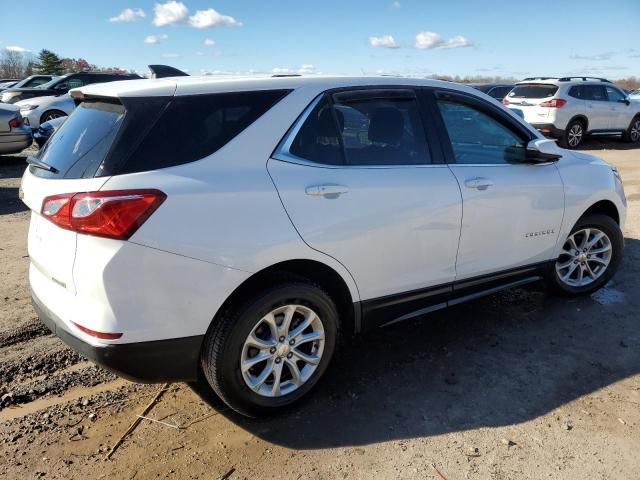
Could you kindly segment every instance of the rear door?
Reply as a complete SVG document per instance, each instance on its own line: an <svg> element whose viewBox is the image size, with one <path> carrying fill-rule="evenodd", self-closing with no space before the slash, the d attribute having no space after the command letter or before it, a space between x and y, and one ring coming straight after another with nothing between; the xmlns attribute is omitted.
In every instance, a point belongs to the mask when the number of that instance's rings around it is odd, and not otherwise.
<svg viewBox="0 0 640 480"><path fill-rule="evenodd" d="M28 167L22 179L21 190L22 199L31 211L31 218L28 241L28 248L31 264L48 278L74 294L75 290L73 279L73 267L76 250L76 233L58 227L41 215L43 201L46 197L63 194L99 190L109 177L94 177L95 172L107 153L123 121L125 113L124 107L117 103L106 103L100 101L81 104L39 154L39 160L55 168L56 173L37 168L32 165Z"/></svg>
<svg viewBox="0 0 640 480"><path fill-rule="evenodd" d="M363 300L419 289L452 281L455 276L455 262L462 211L460 192L454 176L442 160L432 130L424 129L426 121L413 89L347 90L320 97L310 106L268 163L268 169L291 219L306 244L339 260L353 275Z"/></svg>
<svg viewBox="0 0 640 480"><path fill-rule="evenodd" d="M627 129L631 122L633 115L632 110L626 101L626 95L614 86L607 85L605 86L609 107L613 113L610 118L609 128L616 130L623 130Z"/></svg>
<svg viewBox="0 0 640 480"><path fill-rule="evenodd" d="M445 141L450 167L458 182L463 195L463 219L456 265L457 278L462 279L534 264L551 259L563 217L564 205L563 185L556 165L552 163L542 164L524 163L526 145L533 136L524 126L520 125L498 108L481 99L451 92L439 92L435 101L442 120L443 132L441 136Z"/></svg>

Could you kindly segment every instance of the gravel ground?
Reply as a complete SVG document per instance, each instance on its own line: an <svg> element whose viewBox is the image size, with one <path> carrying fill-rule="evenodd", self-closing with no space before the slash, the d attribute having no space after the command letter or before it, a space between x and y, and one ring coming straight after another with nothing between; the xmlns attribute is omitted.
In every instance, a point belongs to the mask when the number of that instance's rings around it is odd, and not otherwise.
<svg viewBox="0 0 640 480"><path fill-rule="evenodd" d="M0 388L0 478L137 478L214 478L359 479L381 478L488 479L637 479L640 466L640 331L638 320L640 276L640 150L615 141L609 143L589 142L585 147L619 167L623 175L629 203L625 259L621 269L609 286L593 297L567 300L551 297L539 286L505 292L420 319L377 331L357 339L338 355L326 378L304 404L288 414L256 422L235 416L200 387L173 383L146 416L164 423L143 420L108 462L104 455L162 386L131 384L85 361L40 326L30 305L26 278L28 213L16 195L24 166L24 155L0 158Z"/></svg>

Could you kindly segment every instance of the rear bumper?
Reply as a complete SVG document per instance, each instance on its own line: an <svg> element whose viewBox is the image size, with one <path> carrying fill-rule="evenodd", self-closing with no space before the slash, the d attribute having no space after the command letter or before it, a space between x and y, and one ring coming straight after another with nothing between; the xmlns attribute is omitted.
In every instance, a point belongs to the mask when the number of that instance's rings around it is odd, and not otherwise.
<svg viewBox="0 0 640 480"><path fill-rule="evenodd" d="M57 336L76 351L101 366L128 380L144 383L153 383L175 381L192 381L197 379L199 353L204 336L196 336L164 340L124 344L90 345L67 330L63 322L58 318L40 301L32 291L32 303L40 320Z"/></svg>
<svg viewBox="0 0 640 480"><path fill-rule="evenodd" d="M555 138L561 138L564 134L564 130L556 128L553 124L547 123L531 123L531 125L542 133L546 136L549 136Z"/></svg>
<svg viewBox="0 0 640 480"><path fill-rule="evenodd" d="M0 154L16 153L21 151L30 146L32 142L31 132L24 129L18 131L6 134L0 134Z"/></svg>

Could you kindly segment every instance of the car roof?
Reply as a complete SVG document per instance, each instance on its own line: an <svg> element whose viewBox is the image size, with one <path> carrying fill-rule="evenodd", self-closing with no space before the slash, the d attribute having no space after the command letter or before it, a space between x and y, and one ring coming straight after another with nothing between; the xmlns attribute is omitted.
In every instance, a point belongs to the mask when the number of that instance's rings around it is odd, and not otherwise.
<svg viewBox="0 0 640 480"><path fill-rule="evenodd" d="M578 76L576 77L530 77L516 83L516 85L527 84L546 84L558 86L564 85L589 84L613 84L608 80L603 78L583 76Z"/></svg>
<svg viewBox="0 0 640 480"><path fill-rule="evenodd" d="M308 87L314 90L326 90L334 88L340 88L364 86L379 86L383 87L400 86L426 86L446 88L478 93L470 87L455 83L436 80L385 76L369 77L323 76L249 76L235 77L227 76L223 77L215 76L187 76L183 77L169 77L158 79L150 79L119 81L101 84L93 84L71 90L74 92L81 92L86 95L117 97L145 96L190 95L198 94L261 90L290 90Z"/></svg>

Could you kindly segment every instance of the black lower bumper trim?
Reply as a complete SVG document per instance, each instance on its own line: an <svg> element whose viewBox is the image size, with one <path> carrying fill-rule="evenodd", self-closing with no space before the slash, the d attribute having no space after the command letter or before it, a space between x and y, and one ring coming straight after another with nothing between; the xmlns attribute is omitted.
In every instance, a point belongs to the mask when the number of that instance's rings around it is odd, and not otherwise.
<svg viewBox="0 0 640 480"><path fill-rule="evenodd" d="M128 380L144 383L154 383L176 381L193 381L197 379L199 355L201 346L204 336L197 336L155 341L124 344L111 344L97 347L86 343L64 328L62 322L53 315L32 292L32 302L37 314L42 322L56 335L68 345L79 353L103 367Z"/></svg>
<svg viewBox="0 0 640 480"><path fill-rule="evenodd" d="M532 123L531 126L540 131L546 136L549 136L555 138L561 138L564 134L564 130L556 128L553 124L543 123Z"/></svg>

